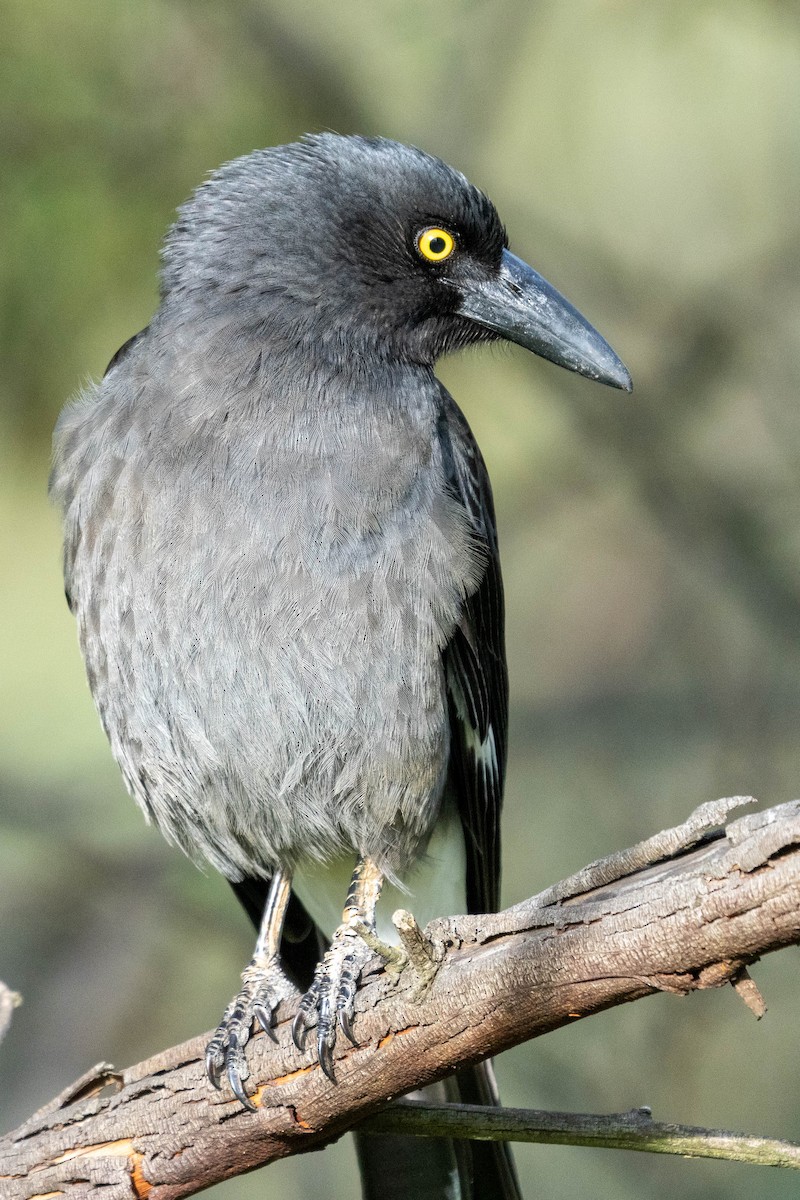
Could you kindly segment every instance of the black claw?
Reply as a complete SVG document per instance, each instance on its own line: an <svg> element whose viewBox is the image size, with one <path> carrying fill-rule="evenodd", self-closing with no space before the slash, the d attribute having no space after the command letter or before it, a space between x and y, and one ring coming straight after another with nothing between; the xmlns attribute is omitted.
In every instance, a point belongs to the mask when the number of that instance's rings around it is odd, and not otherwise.
<svg viewBox="0 0 800 1200"><path fill-rule="evenodd" d="M324 1073L332 1083L336 1083L334 1067L332 1046L320 1035L317 1045L319 1063Z"/></svg>
<svg viewBox="0 0 800 1200"><path fill-rule="evenodd" d="M210 1082L217 1090L221 1090L221 1072L223 1064L218 1053L210 1050L206 1052L205 1061L205 1068L206 1074Z"/></svg>
<svg viewBox="0 0 800 1200"><path fill-rule="evenodd" d="M358 1043L355 1038L353 1033L350 1013L343 1008L338 1011L338 1022L340 1027L347 1038L354 1047L358 1049Z"/></svg>
<svg viewBox="0 0 800 1200"><path fill-rule="evenodd" d="M247 1109L253 1112L257 1111L256 1107L252 1102L244 1089L243 1083L238 1070L234 1063L229 1063L227 1073L229 1083L232 1091L241 1104Z"/></svg>
<svg viewBox="0 0 800 1200"><path fill-rule="evenodd" d="M299 1009L292 1024L291 1033L292 1039L296 1047L300 1052L304 1052L306 1045L307 1035L309 1027L306 1022L304 1012Z"/></svg>
<svg viewBox="0 0 800 1200"><path fill-rule="evenodd" d="M276 1045L278 1044L278 1038L274 1028L274 1013L271 1012L261 1004L254 1004L254 1014L257 1021L262 1030L267 1034Z"/></svg>

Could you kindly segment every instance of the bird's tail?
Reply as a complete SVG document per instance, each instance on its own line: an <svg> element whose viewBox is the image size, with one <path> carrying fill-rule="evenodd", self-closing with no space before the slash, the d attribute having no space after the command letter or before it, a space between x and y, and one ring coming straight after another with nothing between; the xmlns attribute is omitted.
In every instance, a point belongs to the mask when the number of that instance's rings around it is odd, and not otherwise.
<svg viewBox="0 0 800 1200"><path fill-rule="evenodd" d="M508 1143L492 1141L467 1141L382 1134L374 1135L353 1131L362 1182L362 1200L522 1200L515 1165ZM445 1101L499 1106L499 1096L490 1061L460 1070L455 1076L411 1094L411 1098L435 1102Z"/></svg>

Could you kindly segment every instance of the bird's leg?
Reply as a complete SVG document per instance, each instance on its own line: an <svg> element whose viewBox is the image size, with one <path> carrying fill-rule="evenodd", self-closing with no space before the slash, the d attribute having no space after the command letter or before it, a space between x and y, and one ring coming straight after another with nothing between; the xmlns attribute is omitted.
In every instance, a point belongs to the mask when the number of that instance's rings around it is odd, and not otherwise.
<svg viewBox="0 0 800 1200"><path fill-rule="evenodd" d="M355 997L359 976L372 951L376 949L386 957L393 955L393 947L380 947L374 935L367 946L361 931L365 929L375 934L375 910L383 880L383 874L369 857L359 859L352 877L341 923L335 932L330 947L317 967L311 987L301 1001L292 1028L292 1036L299 1049L304 1049L307 1031L315 1026L319 1062L326 1075L334 1082L333 1054L338 1025L352 1044L356 1045L352 1030Z"/></svg>
<svg viewBox="0 0 800 1200"><path fill-rule="evenodd" d="M291 875L278 869L272 877L253 957L242 975L243 986L227 1007L221 1021L206 1050L206 1070L211 1083L219 1089L224 1071L235 1095L246 1108L256 1111L247 1094L244 1085L249 1075L244 1049L250 1038L254 1018L273 1041L277 1041L273 1028L275 1011L282 1000L296 993L284 974L279 961L280 939L291 887Z"/></svg>

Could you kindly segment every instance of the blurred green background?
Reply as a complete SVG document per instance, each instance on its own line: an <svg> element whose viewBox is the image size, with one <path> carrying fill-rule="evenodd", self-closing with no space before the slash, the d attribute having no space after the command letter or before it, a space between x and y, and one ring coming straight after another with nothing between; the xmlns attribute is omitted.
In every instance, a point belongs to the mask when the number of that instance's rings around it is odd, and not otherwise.
<svg viewBox="0 0 800 1200"><path fill-rule="evenodd" d="M442 376L470 416L495 482L507 589L512 693L511 761L505 824L505 901L514 902L601 855L679 821L702 800L746 791L773 805L800 791L800 322L800 99L800 13L797 6L747 0L707 3L355 0L105 0L2 0L1 359L0 383L0 647L0 976L26 997L0 1053L0 1125L9 1128L101 1058L125 1065L214 1025L251 950L252 932L222 879L200 873L162 842L124 793L91 703L61 587L58 521L45 500L50 432L60 405L148 320L156 301L157 247L178 203L219 162L315 128L378 133L413 142L452 161L491 194L509 227L512 247L566 292L626 359L637 387L632 397L600 388L511 348L476 352L442 364ZM497 1066L508 1104L611 1112L649 1103L657 1118L799 1138L797 952L787 951L754 968L771 1011L758 1025L729 989L682 1000L663 996L610 1012L505 1055ZM528 1194L540 1198L790 1197L798 1187L790 1173L581 1150L523 1147L517 1153ZM219 1200L355 1195L352 1152L347 1142L216 1189Z"/></svg>

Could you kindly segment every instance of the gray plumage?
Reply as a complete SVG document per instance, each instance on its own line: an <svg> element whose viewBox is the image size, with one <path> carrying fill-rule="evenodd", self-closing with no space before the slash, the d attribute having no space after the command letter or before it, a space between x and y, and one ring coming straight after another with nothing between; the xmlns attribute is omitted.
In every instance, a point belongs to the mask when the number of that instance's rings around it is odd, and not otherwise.
<svg viewBox="0 0 800 1200"><path fill-rule="evenodd" d="M52 492L64 509L66 579L95 701L129 789L164 833L195 858L205 857L231 880L354 850L373 857L393 877L421 852L437 814L448 762L449 726L442 653L481 574L485 550L462 502L448 489L450 462L474 452L461 414L434 377L424 324L389 356L381 303L396 281L369 275L374 249L344 242L341 225L366 229L377 211L377 233L392 239L394 228L383 229L384 197L428 165L425 156L390 143L349 142L355 153L379 160L369 191L359 195L339 166L339 138L311 139L299 156L269 150L227 166L188 203L166 245L162 305L157 317L100 382L63 413L57 428ZM445 176L441 205L466 183L453 172ZM275 223L289 204L293 218L290 230ZM358 286L342 285L353 266Z"/></svg>
<svg viewBox="0 0 800 1200"><path fill-rule="evenodd" d="M186 203L165 243L161 305L151 324L118 351L101 382L76 399L57 423L51 490L64 515L66 593L77 620L91 690L128 789L170 840L224 872L261 931L242 983L207 1050L208 1076L218 1087L223 1075L247 1108L245 1048L254 1020L271 1034L274 1012L289 992L277 954L301 977L310 963L280 937L285 913L297 936L295 892L332 943L298 1008L292 1034L300 1048L314 1026L320 1066L333 1079L337 1026L352 1040L355 986L366 952L358 922L373 924L382 881L410 890L410 903L422 921L461 908L485 912L499 903L499 823L506 749L507 691L499 562L489 479L466 420L432 372L443 352L503 336L588 377L629 389L629 374L609 346L548 283L508 251L505 231L490 201L458 172L418 150L384 140L319 134L294 145L255 152L220 169ZM474 1146L458 1196L467 1196L471 1170L476 1195L519 1196L508 1148ZM453 1148L428 1143L423 1162L405 1167L419 1200L451 1178ZM496 1095L485 1063L458 1075L462 1099L490 1103ZM379 1142L363 1142L380 1172L362 1175L370 1196L386 1160ZM346 912L337 919L357 859Z"/></svg>

